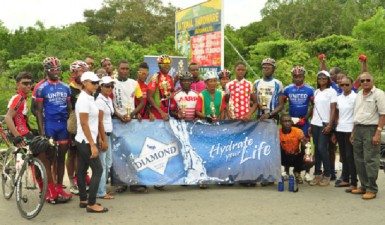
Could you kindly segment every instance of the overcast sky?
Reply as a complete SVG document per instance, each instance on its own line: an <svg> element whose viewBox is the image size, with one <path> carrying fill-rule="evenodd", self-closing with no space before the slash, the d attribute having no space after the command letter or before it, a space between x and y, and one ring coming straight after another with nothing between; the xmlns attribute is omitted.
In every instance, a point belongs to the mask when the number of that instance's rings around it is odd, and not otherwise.
<svg viewBox="0 0 385 225"><path fill-rule="evenodd" d="M54 26L58 27L81 21L84 21L83 12L86 9L97 9L101 8L103 0L5 0L0 7L0 19L3 23L3 25L12 31L21 26L25 27L32 26L39 20L43 22L46 27ZM237 28L244 26L261 19L260 15L260 11L264 6L266 0L224 0L224 6L225 24L229 24ZM169 2L178 7L183 8L189 7L202 2L206 0L161 0L166 4Z"/></svg>

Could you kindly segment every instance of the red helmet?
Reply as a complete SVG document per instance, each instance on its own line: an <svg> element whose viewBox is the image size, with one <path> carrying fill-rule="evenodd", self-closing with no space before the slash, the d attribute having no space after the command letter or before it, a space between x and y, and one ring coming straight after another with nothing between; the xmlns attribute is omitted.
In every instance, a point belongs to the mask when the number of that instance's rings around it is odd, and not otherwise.
<svg viewBox="0 0 385 225"><path fill-rule="evenodd" d="M70 68L70 72L73 73L78 71L82 71L84 72L88 71L89 68L88 67L87 63L83 61L79 60L76 61L72 63L71 62Z"/></svg>
<svg viewBox="0 0 385 225"><path fill-rule="evenodd" d="M302 66L298 66L294 67L291 71L291 72L293 76L296 75L305 75L306 71Z"/></svg>
<svg viewBox="0 0 385 225"><path fill-rule="evenodd" d="M172 60L171 59L167 54L162 54L164 55L159 56L157 59L158 64L170 64Z"/></svg>
<svg viewBox="0 0 385 225"><path fill-rule="evenodd" d="M218 74L219 79L221 79L225 77L228 77L230 79L232 74L231 73L229 70L223 69L225 70L221 70Z"/></svg>
<svg viewBox="0 0 385 225"><path fill-rule="evenodd" d="M54 57L48 57L44 59L43 64L44 68L47 69L54 69L59 68L60 70L61 64L58 58Z"/></svg>

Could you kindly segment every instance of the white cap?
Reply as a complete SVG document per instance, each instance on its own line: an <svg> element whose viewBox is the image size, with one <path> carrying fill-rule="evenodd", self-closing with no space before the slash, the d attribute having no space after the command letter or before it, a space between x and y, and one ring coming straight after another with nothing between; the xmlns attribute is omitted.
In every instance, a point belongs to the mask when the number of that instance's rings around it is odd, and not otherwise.
<svg viewBox="0 0 385 225"><path fill-rule="evenodd" d="M88 71L88 72L83 73L81 77L81 82L88 80L95 82L96 81L100 81L99 77L93 72Z"/></svg>
<svg viewBox="0 0 385 225"><path fill-rule="evenodd" d="M329 72L325 70L322 70L318 72L317 75L318 76L321 74L326 75L324 76L330 77L330 73Z"/></svg>
<svg viewBox="0 0 385 225"><path fill-rule="evenodd" d="M100 84L108 84L112 82L114 83L115 81L109 76L103 76L100 81Z"/></svg>

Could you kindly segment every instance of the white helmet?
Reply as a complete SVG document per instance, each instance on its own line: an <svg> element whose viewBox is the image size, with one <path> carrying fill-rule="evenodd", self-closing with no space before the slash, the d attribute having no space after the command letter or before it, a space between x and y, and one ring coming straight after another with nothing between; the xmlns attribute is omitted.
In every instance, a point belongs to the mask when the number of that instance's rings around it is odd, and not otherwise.
<svg viewBox="0 0 385 225"><path fill-rule="evenodd" d="M209 79L218 79L218 76L216 72L214 71L207 71L204 76L205 77L203 77L205 81Z"/></svg>

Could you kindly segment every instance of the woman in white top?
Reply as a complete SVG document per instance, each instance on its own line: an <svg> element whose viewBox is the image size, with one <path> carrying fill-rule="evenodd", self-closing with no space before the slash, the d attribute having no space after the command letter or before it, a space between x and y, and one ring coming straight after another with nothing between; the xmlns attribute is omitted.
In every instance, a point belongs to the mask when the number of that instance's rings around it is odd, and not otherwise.
<svg viewBox="0 0 385 225"><path fill-rule="evenodd" d="M80 202L79 205L80 208L86 208L88 212L100 213L101 212L107 212L108 209L96 203L96 196L101 176L103 171L101 163L98 156L99 150L97 144L98 127L99 123L99 116L98 118L99 111L95 103L94 97L92 95L98 87L99 83L99 78L92 72L86 72L82 75L81 80L83 89L79 95L75 109L77 120L77 133L75 137L75 141L78 151L78 182ZM87 198L86 183L87 168L91 166L92 174L91 181L89 187L88 197Z"/></svg>
<svg viewBox="0 0 385 225"><path fill-rule="evenodd" d="M328 149L329 139L329 135L332 129L332 125L334 120L335 111L337 99L337 94L334 89L330 88L331 84L330 74L326 71L323 70L317 73L317 89L314 94L314 103L312 116L311 123L311 127L309 127L309 136L312 136L314 145L315 153L315 176L313 180L308 183L311 185L329 186L330 182L331 175L330 162ZM323 164L323 174L321 168L321 164Z"/></svg>
<svg viewBox="0 0 385 225"><path fill-rule="evenodd" d="M354 105L357 94L352 90L353 84L353 80L349 77L345 77L340 82L339 86L343 91L343 93L337 97L337 103L336 124L337 138L341 160L343 166L342 171L341 178L339 178L340 182L335 184L336 187L345 187L349 186L346 190L346 192L350 192L357 188L357 174L355 165L354 161L353 150L353 146L349 139L351 135L353 129L354 123L353 121Z"/></svg>
<svg viewBox="0 0 385 225"><path fill-rule="evenodd" d="M114 109L113 105L112 100L109 96L110 96L114 87L114 80L108 76L103 76L100 82L100 93L96 99L96 104L99 110L99 144L102 144L102 149L99 153L99 157L103 168L103 171L99 185L97 196L99 198L108 199L112 199L115 197L106 191L106 183L108 175L108 172L112 165L111 135L113 127L112 126L112 116L114 113Z"/></svg>

